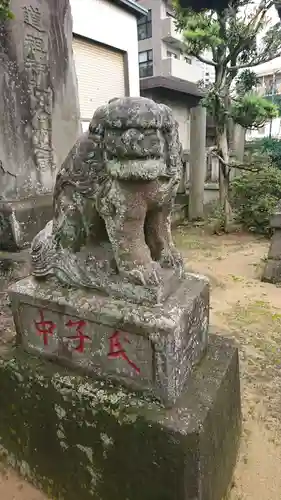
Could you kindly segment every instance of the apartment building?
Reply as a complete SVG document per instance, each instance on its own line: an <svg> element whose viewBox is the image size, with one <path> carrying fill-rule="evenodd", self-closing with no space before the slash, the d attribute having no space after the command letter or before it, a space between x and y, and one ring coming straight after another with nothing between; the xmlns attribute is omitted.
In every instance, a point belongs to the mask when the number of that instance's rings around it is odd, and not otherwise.
<svg viewBox="0 0 281 500"><path fill-rule="evenodd" d="M139 70L140 78L140 94L151 98L158 102L163 102L171 107L179 124L180 139L185 150L189 150L190 122L190 109L198 104L203 94L197 85L198 81L209 79L208 68L196 59L187 55L184 51L184 46L181 34L176 31L172 4L172 0L138 0L138 4L147 9L148 15L141 16L138 20Z"/></svg>
<svg viewBox="0 0 281 500"><path fill-rule="evenodd" d="M262 65L255 70L255 71L259 78L258 86L256 90L258 94L265 97L280 106L281 104L281 59L279 58L267 64ZM267 137L271 137L281 139L281 118L279 116L264 124L264 126L258 129L247 131L246 138L248 140L252 140Z"/></svg>
<svg viewBox="0 0 281 500"><path fill-rule="evenodd" d="M139 0L137 2L148 10L148 16L144 16L138 19L139 57L140 77L164 76L165 77L170 76L196 83L200 80L204 80L204 65L194 58L184 54L184 47L181 34L177 32L175 27L173 10L171 0Z"/></svg>

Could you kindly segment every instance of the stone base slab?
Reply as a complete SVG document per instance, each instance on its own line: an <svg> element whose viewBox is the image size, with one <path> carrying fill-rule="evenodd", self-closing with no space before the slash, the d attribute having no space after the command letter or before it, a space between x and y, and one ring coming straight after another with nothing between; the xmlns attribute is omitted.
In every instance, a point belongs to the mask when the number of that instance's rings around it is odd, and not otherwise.
<svg viewBox="0 0 281 500"><path fill-rule="evenodd" d="M271 283L276 285L281 283L281 259L279 260L270 259L266 262L265 267L262 276L262 281L265 282Z"/></svg>
<svg viewBox="0 0 281 500"><path fill-rule="evenodd" d="M19 199L6 202L14 212L16 220L17 220L20 226L21 234L21 246L28 246L39 231L43 229L48 221L52 219L53 211L53 199L52 193L48 194L35 196L23 199Z"/></svg>
<svg viewBox="0 0 281 500"><path fill-rule="evenodd" d="M183 395L175 408L168 410L151 399L101 381L79 376L44 360L26 354L20 348L8 349L0 354L0 451L7 455L8 461L32 482L43 489L51 499L78 500L221 500L227 492L236 460L241 426L241 415L238 352L228 341L217 336L211 336L208 352L200 365L192 372Z"/></svg>
<svg viewBox="0 0 281 500"><path fill-rule="evenodd" d="M275 228L271 239L270 246L268 254L268 259L265 265L262 276L262 281L271 283L276 284L281 284L281 232L280 228ZM271 224L277 224L280 217L280 215L277 211L272 218Z"/></svg>
<svg viewBox="0 0 281 500"><path fill-rule="evenodd" d="M142 306L78 289L66 288L59 284L57 280L40 281L32 277L25 278L12 286L9 291L17 334L18 344L22 345L26 351L98 377L111 377L135 389L151 391L164 402L166 406L173 405L180 396L186 381L194 365L200 361L207 348L209 317L209 284L206 279L189 273L179 287L161 306Z"/></svg>

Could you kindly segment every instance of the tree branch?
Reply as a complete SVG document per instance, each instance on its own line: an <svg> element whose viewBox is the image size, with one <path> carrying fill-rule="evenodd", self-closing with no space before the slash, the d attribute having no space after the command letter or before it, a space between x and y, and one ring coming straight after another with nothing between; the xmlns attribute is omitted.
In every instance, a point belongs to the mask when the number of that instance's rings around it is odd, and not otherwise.
<svg viewBox="0 0 281 500"><path fill-rule="evenodd" d="M236 55L236 57L244 50L251 39L254 41L256 39L256 35L259 31L261 27L269 8L274 5L274 1L270 0L268 4L264 1L261 1L253 17L247 26L247 31L249 39L247 39L244 32L242 38L238 42L236 48L234 48L234 52ZM234 70L242 69L251 66L247 66L246 65L234 66L230 66L229 69ZM228 62L231 60L229 55ZM244 23L246 20L245 16Z"/></svg>
<svg viewBox="0 0 281 500"><path fill-rule="evenodd" d="M273 54L272 55L265 58L259 59L259 58L253 61L250 61L247 63L235 66L232 66L228 67L228 70L237 70L254 67L268 62L272 60L281 56L281 50L280 52Z"/></svg>
<svg viewBox="0 0 281 500"><path fill-rule="evenodd" d="M189 54L195 57L200 61L203 63L204 63L211 66L216 67L217 65L217 63L213 61L206 59L200 55L191 51L190 53L189 51Z"/></svg>
<svg viewBox="0 0 281 500"><path fill-rule="evenodd" d="M262 162L260 167L255 163L239 163L234 161L229 163L226 162L215 150L215 149L210 148L209 153L213 156L214 156L226 167L230 168L234 168L255 172L259 171L259 167L260 169L262 166Z"/></svg>

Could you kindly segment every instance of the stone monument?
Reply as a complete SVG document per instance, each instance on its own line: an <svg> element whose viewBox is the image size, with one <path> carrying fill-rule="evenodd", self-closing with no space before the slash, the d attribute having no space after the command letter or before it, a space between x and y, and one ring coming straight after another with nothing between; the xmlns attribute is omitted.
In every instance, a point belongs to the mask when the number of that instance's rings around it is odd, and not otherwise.
<svg viewBox="0 0 281 500"><path fill-rule="evenodd" d="M266 261L262 276L262 281L277 284L281 284L281 203L278 204L270 221L270 225L273 232L270 244L267 261Z"/></svg>
<svg viewBox="0 0 281 500"><path fill-rule="evenodd" d="M87 384L112 383L117 395L120 391L135 391L155 409L154 417L142 417L157 427L166 421L164 434L178 432L179 421L172 417L173 411L186 414L180 432L189 436L185 445L188 458L183 458L195 472L184 488L185 474L178 480L182 482L182 493L175 496L162 496L159 489L152 498L219 500L227 489L236 457L240 426L240 398L237 349L216 342L207 355L209 316L209 284L206 278L185 271L182 257L174 245L171 233L171 212L182 172L181 151L178 128L170 109L149 99L128 97L113 100L96 110L88 130L75 144L58 172L54 189L53 218L34 239L31 246L32 276L22 280L10 288L10 295L19 348L44 360L50 360L89 377ZM199 396L192 388L197 367L203 385L210 388ZM218 457L215 442L227 442L227 457ZM113 499L100 492L86 498ZM204 439L197 442L198 429L204 429ZM216 464L215 470L206 455L211 454ZM219 480L221 473L219 463L224 463L223 479ZM131 498L124 490L119 499ZM204 382L209 371L211 386ZM94 389L95 394L104 394L104 389ZM198 479L204 468L206 479ZM150 498L143 488L141 497ZM177 460L181 460L182 452L179 448Z"/></svg>
<svg viewBox="0 0 281 500"><path fill-rule="evenodd" d="M79 108L77 86L72 50L72 21L69 0L60 0L59 5L56 0L11 0L10 7L15 19L0 22L0 163L1 201L9 203L22 226L23 238L32 238L51 216L52 191L57 169L61 164L80 133Z"/></svg>

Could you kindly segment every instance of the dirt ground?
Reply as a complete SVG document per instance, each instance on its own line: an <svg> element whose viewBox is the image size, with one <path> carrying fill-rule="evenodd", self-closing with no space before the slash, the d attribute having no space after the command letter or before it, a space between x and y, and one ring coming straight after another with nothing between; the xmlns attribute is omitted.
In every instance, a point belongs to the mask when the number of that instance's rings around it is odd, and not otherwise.
<svg viewBox="0 0 281 500"><path fill-rule="evenodd" d="M177 244L185 257L188 268L206 275L210 278L212 288L211 297L211 330L234 339L240 350L240 358L244 424L240 454L228 500L280 500L281 496L281 360L281 289L269 284L261 283L259 279L263 262L268 250L268 241L241 234L225 236L215 236L204 233L203 229L193 229L181 226L175 233ZM16 474L3 466L0 470L0 498L4 500L47 500L47 498L24 481ZM12 323L9 315L6 296L2 293L2 310L0 310L1 332L10 330ZM27 270L21 267L19 274L24 274Z"/></svg>

